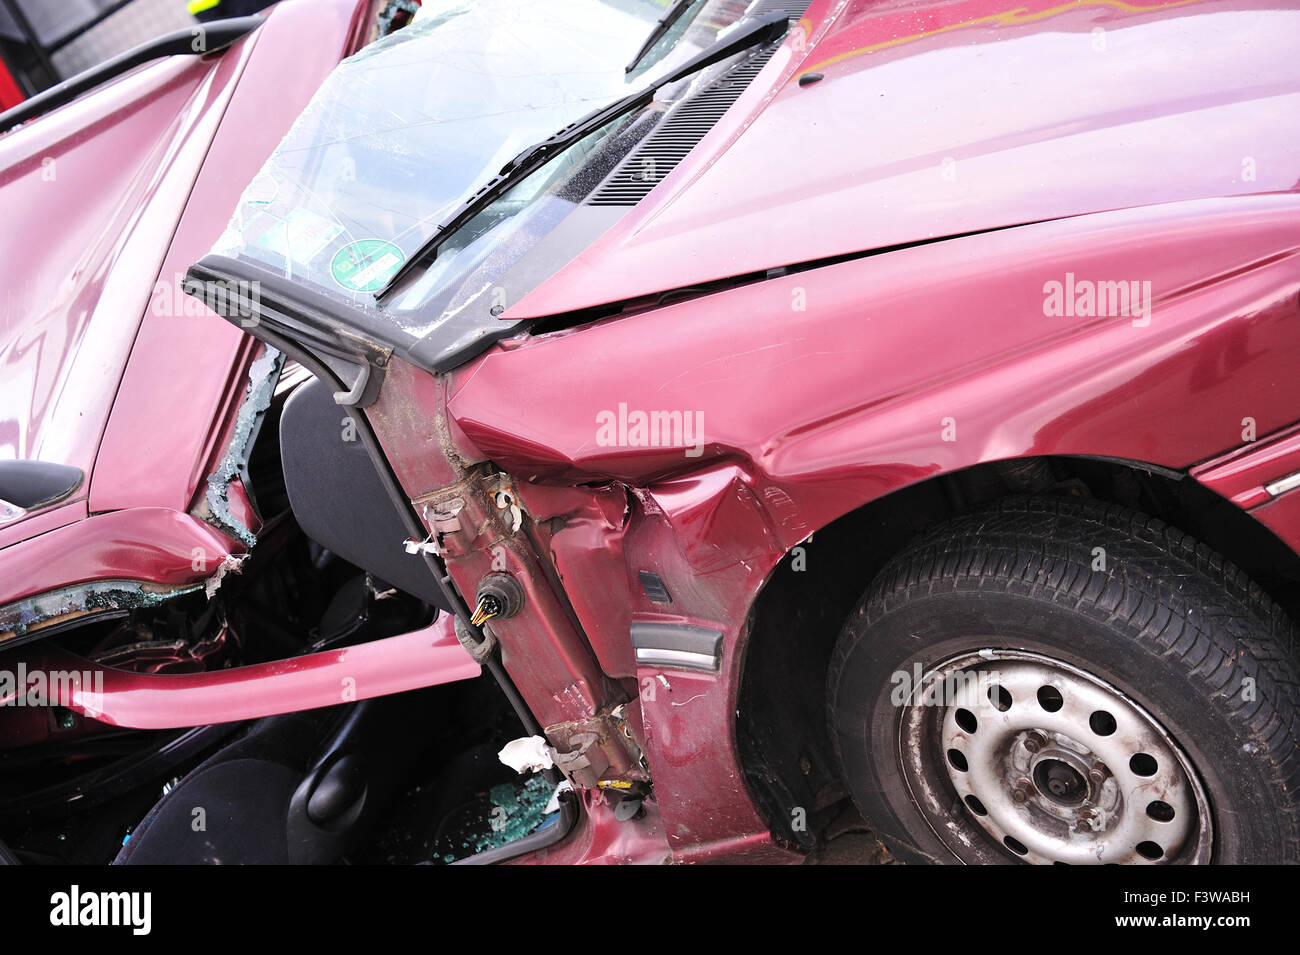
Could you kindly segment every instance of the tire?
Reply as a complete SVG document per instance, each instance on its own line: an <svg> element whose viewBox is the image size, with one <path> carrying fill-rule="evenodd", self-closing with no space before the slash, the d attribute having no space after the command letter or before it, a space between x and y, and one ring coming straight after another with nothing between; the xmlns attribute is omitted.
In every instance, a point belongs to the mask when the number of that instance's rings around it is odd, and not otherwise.
<svg viewBox="0 0 1300 955"><path fill-rule="evenodd" d="M1294 626L1258 586L1221 557L1176 529L1127 508L1074 499L1026 498L955 519L915 539L882 570L844 626L828 669L828 718L844 781L863 815L903 861L990 863L1292 863L1300 861L1300 759Z"/></svg>

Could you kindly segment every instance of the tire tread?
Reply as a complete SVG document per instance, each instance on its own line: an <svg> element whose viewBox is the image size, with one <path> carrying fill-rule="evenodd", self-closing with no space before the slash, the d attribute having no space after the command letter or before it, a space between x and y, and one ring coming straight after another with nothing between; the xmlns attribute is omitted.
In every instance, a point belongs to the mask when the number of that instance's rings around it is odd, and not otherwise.
<svg viewBox="0 0 1300 955"><path fill-rule="evenodd" d="M1238 726L1280 796L1277 807L1290 822L1282 855L1300 861L1300 810L1293 795L1300 787L1300 710L1296 705L1300 676L1296 663L1297 627L1260 587L1231 562L1187 534L1159 520L1121 506L1074 498L1014 497L986 509L959 516L920 535L884 567L857 608L831 657L827 711L834 716L840 673L875 621L912 600L944 593L998 593L1056 602L1117 630L1183 669L1229 723ZM1092 572L1093 547L1104 546L1108 573ZM1255 700L1245 699L1241 691L1246 677L1255 679Z"/></svg>

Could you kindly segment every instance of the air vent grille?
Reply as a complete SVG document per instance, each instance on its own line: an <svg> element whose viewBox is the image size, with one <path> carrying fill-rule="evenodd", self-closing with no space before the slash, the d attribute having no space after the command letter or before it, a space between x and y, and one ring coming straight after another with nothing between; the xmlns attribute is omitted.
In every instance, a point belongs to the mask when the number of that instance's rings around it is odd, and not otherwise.
<svg viewBox="0 0 1300 955"><path fill-rule="evenodd" d="M761 51L729 70L715 81L677 106L634 148L617 168L588 198L587 204L595 206L634 206L676 166L716 123L741 94L773 54L775 48Z"/></svg>
<svg viewBox="0 0 1300 955"><path fill-rule="evenodd" d="M756 0L746 11L746 16L759 17L780 10L784 10L790 18L796 20L803 16L812 0Z"/></svg>

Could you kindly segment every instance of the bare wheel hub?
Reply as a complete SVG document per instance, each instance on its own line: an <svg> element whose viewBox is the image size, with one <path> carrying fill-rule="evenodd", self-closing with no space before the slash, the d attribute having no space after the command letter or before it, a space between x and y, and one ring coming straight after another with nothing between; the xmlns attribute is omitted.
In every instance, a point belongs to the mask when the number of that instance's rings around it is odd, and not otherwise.
<svg viewBox="0 0 1300 955"><path fill-rule="evenodd" d="M913 707L909 723L919 746L927 718L937 735L934 772L943 774L961 802L953 811L966 818L961 823L1024 861L1042 864L1162 863L1179 858L1203 862L1209 851L1208 803L1189 762L1157 720L1115 688L1068 664L1024 652L984 650L931 671L954 692L942 707ZM914 771L924 772L924 761L907 760ZM917 788L929 792L939 780L926 780ZM928 708L928 718L916 713Z"/></svg>

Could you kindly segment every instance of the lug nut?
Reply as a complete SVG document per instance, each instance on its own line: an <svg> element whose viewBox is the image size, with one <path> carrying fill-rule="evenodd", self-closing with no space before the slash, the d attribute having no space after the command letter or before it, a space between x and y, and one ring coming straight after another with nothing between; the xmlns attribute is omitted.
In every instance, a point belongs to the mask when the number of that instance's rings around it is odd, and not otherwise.
<svg viewBox="0 0 1300 955"><path fill-rule="evenodd" d="M1026 736L1024 740L1024 747L1031 753L1038 752L1046 743L1045 737L1041 734L1035 731L1031 731Z"/></svg>
<svg viewBox="0 0 1300 955"><path fill-rule="evenodd" d="M1028 778L1021 778L1011 793L1011 797L1014 802L1021 804L1027 802L1033 790L1033 784Z"/></svg>
<svg viewBox="0 0 1300 955"><path fill-rule="evenodd" d="M1105 764L1099 760L1094 760L1091 765L1088 772L1088 777L1091 783L1095 786L1101 786L1109 775L1108 770Z"/></svg>

